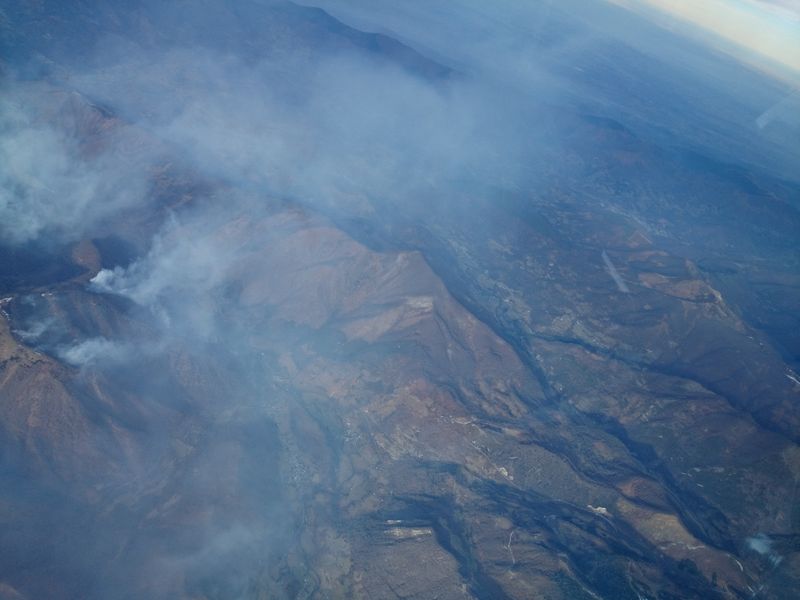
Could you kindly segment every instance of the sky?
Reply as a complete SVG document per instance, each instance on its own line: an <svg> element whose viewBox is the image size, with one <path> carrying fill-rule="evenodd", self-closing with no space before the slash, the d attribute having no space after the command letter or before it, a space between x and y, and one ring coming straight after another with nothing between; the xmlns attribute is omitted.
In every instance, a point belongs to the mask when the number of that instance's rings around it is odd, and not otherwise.
<svg viewBox="0 0 800 600"><path fill-rule="evenodd" d="M713 33L721 39L733 45L728 51L738 58L752 65L763 67L785 79L800 77L800 1L794 0L609 0L614 3L635 10L654 8L661 12ZM775 73L774 65L789 69L792 73ZM763 58L775 65L763 64Z"/></svg>

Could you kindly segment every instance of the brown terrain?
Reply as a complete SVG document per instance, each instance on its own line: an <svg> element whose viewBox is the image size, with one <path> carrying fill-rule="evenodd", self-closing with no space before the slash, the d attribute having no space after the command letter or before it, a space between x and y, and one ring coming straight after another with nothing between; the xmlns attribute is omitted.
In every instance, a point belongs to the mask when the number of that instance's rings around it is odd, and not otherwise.
<svg viewBox="0 0 800 600"><path fill-rule="evenodd" d="M749 264L723 250L743 227L773 227L774 214L762 207L764 222L719 227L699 219L677 233L663 217L671 200L649 214L613 188L633 170L650 168L664 157L608 122L583 121L578 126L619 151L588 159L589 150L571 151L562 159L581 166L575 181L549 188L523 208L501 200L502 223L485 235L480 216L408 217L365 231L357 225L381 209L369 206L346 218L198 174L154 136L69 90L34 87L40 118L71 132L86 153L120 152L149 179L148 203L107 218L92 235L48 249L45 258L0 271L0 599L54 598L548 598L552 599L787 598L800 586L800 379L783 349L795 342L768 311L800 285L792 255L761 253ZM176 257L186 279L153 292L121 293L98 285L126 252L146 264L149 242L156 234L164 254ZM676 175L709 189L727 184L674 162ZM245 196L211 226L191 214ZM99 357L81 364L66 350L101 339ZM772 229L790 241L796 217ZM164 223L181 211L190 216L164 229ZM612 198L588 206L582 194ZM419 60L391 45L401 60Z"/></svg>

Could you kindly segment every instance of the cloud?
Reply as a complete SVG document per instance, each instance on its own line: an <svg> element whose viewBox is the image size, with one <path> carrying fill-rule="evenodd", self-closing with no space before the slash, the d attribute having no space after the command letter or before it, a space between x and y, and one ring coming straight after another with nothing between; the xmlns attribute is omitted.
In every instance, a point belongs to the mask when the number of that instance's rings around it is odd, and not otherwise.
<svg viewBox="0 0 800 600"><path fill-rule="evenodd" d="M0 243L19 244L43 238L61 241L77 240L104 219L124 208L140 205L145 197L145 179L141 171L108 149L92 154L82 147L79 138L60 127L67 123L40 114L32 98L48 92L43 88L13 81L0 99Z"/></svg>
<svg viewBox="0 0 800 600"><path fill-rule="evenodd" d="M757 135L756 117L788 94L785 85L776 79L756 74L719 54L715 35L685 27L662 27L664 19L647 18L655 11L627 10L613 3L572 0L527 3L505 0L487 3L464 0L443 6L422 0L409 0L401 3L384 0L318 0L312 4L322 7L345 22L369 31L384 31L506 96L528 99L531 103L611 117L645 139L668 147L678 143L727 162L752 164L787 178L796 179L798 152L795 141L772 131ZM531 136L539 136L540 148L569 134L565 129L551 133L531 131ZM625 0L626 7L643 3Z"/></svg>
<svg viewBox="0 0 800 600"><path fill-rule="evenodd" d="M224 285L228 271L234 263L239 244L247 241L221 235L218 230L231 215L223 217L224 212L214 208L204 207L196 211L184 214L181 219L173 217L153 240L148 253L125 268L102 269L91 280L89 288L98 293L108 293L126 297L148 311L155 319L166 339L208 339L216 335L219 306L225 293ZM236 198L229 198L225 210L236 210Z"/></svg>
<svg viewBox="0 0 800 600"><path fill-rule="evenodd" d="M766 556L774 565L778 565L782 560L782 556L773 550L773 542L765 533L760 533L752 537L747 538L746 542L749 548L754 551L763 556Z"/></svg>
<svg viewBox="0 0 800 600"><path fill-rule="evenodd" d="M306 61L295 56L247 60L201 48L169 48L154 61L148 52L99 72L88 70L73 79L86 93L114 107L167 142L200 171L222 183L219 189L177 213L154 239L149 252L127 268L102 269L90 283L93 291L125 296L154 314L168 337L180 335L209 339L219 335L219 306L234 267L247 252L246 241L216 233L240 215L255 219L277 200L289 199L335 218L378 216L386 220L467 210L476 186L515 187L536 181L544 153L552 152L558 143L543 126L539 102L504 94L471 77L432 79L417 75L386 59L345 49Z"/></svg>
<svg viewBox="0 0 800 600"><path fill-rule="evenodd" d="M23 329L15 329L14 332L19 338L29 344L36 344L40 339L44 335L50 331L52 327L56 326L56 322L52 319L43 319L30 324Z"/></svg>
<svg viewBox="0 0 800 600"><path fill-rule="evenodd" d="M71 82L86 95L99 100L165 142L192 166L218 183L217 189L177 212L154 239L148 253L126 268L102 269L90 283L94 291L125 296L154 315L167 338L211 339L220 335L219 317L233 270L247 250L235 237L215 234L240 215L255 217L276 201L289 199L335 219L369 218L384 223L469 213L483 190L537 190L573 176L560 151L566 137L577 135L557 120L563 107L581 111L605 110L613 114L618 102L625 110L612 116L653 129L699 131L714 143L707 131L724 131L727 139L741 134L742 143L753 147L751 131L762 108L732 116L719 108L713 91L685 83L669 65L682 64L670 48L660 47L653 65L664 66L664 73L652 73L666 91L685 102L685 114L651 114L652 97L638 102L601 79L588 88L573 67L609 44L625 42L614 58L620 62L664 41L645 41L645 34L623 32L601 8L586 9L600 17L591 23L568 15L577 3L528 5L502 0L490 10L480 3L462 1L443 12L427 2L375 3L324 1L348 22L378 31L389 31L452 69L447 77L423 77L381 53L366 53L341 42L322 52L308 51L302 40L251 55L195 40L145 49L126 39L124 52L109 50L110 62L74 73ZM743 129L731 133L711 121L718 118L729 126L741 117ZM695 103L689 94L708 94L714 101ZM701 59L688 64L703 74L708 66ZM567 143L576 148L593 142L571 137ZM736 146L731 143L714 148L725 153Z"/></svg>
<svg viewBox="0 0 800 600"><path fill-rule="evenodd" d="M624 99L584 87L575 68L613 39L655 54L668 64L696 70L707 81L702 60L688 60L672 47L618 25L602 8L588 7L582 20L568 15L579 3L527 5L501 0L489 9L476 2L461 1L444 12L427 2L386 3L325 0L321 4L355 25L391 32L456 71L441 80L419 75L384 56L366 53L343 44L326 53L308 53L302 42L253 56L190 37L180 43L142 47L135 38L101 43L105 54L71 75L70 83L88 97L95 98L168 143L204 173L256 193L297 200L336 217L364 216L375 211L425 212L459 210L465 200L465 191L479 187L504 189L536 188L544 171L559 172L558 149L565 135L553 122L552 106L576 106L583 110L615 109ZM13 122L0 147L0 157L8 157L0 202L0 235L17 243L51 233L75 239L98 222L142 201L145 178L121 168L111 152L84 159L72 140L54 129L40 126L19 106L3 111L4 121ZM615 117L629 119L628 126L673 130L676 118L687 122L678 128L689 131L730 130L730 123L740 118L739 127L713 150L724 154L739 146L750 149L757 115L779 99L766 94L747 115L730 115L695 97L700 86L686 86L683 114L653 114L651 99L633 100ZM674 72L663 72L664 85L675 93ZM202 11L182 16L190 22L205 18Z"/></svg>
<svg viewBox="0 0 800 600"><path fill-rule="evenodd" d="M344 214L400 203L436 189L438 203L445 203L456 182L467 177L488 184L516 181L533 171L527 160L542 146L544 132L535 132L535 102L510 98L475 80L430 81L389 62L343 49L309 62L295 57L245 60L199 48L166 50L157 61L138 58L102 73L88 72L74 79L83 89L135 118L182 151L199 169L233 185L276 197L289 198ZM136 81L136 89L129 95L128 81Z"/></svg>
<svg viewBox="0 0 800 600"><path fill-rule="evenodd" d="M111 363L123 360L130 355L131 348L114 341L101 337L97 337L81 341L73 345L59 347L56 352L59 358L70 365L82 367L101 363Z"/></svg>

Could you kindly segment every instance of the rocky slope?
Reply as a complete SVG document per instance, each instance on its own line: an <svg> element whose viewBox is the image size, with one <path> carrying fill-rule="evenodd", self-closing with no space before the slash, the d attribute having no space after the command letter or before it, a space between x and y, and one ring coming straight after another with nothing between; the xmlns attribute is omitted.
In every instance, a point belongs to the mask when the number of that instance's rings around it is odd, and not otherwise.
<svg viewBox="0 0 800 600"><path fill-rule="evenodd" d="M540 170L537 189L510 192L487 185L464 186L456 203L437 204L437 186L412 199L361 197L343 206L275 195L261 187L203 172L177 146L82 95L56 76L47 84L28 82L17 95L35 106L36 122L64 131L84 160L116 155L145 182L142 202L121 205L84 232L0 247L0 599L148 598L789 598L799 583L800 386L793 292L797 285L797 186L741 167L729 168L647 143L616 121L555 111L550 115L586 144L564 144ZM321 13L281 4L267 12L212 14L235 21L215 43L235 45L241 21L263 19L270 52L325 31L322 51L346 44L439 82L453 73L390 38L357 32ZM48 57L73 21L47 8L52 35L6 42L22 53L27 42ZM32 4L5 18L29 27L41 6ZM135 27L162 36L144 12ZM137 16L116 7L113 23ZM332 187L332 198L353 197Z"/></svg>

